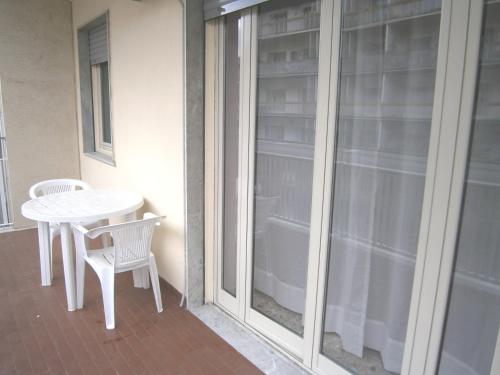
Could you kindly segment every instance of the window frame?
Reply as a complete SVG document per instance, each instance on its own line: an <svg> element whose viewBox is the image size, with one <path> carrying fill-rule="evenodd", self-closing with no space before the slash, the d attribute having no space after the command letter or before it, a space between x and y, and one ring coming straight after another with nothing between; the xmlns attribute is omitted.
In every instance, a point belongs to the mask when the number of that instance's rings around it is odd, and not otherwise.
<svg viewBox="0 0 500 375"><path fill-rule="evenodd" d="M98 160L111 166L115 166L114 149L112 97L111 82L110 30L109 11L95 18L91 21L78 28L77 35L79 74L80 108L83 154L94 159ZM105 23L107 30L107 42L108 56L106 61L97 64L91 64L90 59L89 32L93 29ZM109 115L109 117L111 143L104 142L102 138L103 131L102 127L103 123L102 118L102 91L100 66L106 62L108 66Z"/></svg>
<svg viewBox="0 0 500 375"><path fill-rule="evenodd" d="M104 131L102 94L103 88L101 79L103 63L91 65L91 73L93 105L93 110L95 151L113 157L112 138L112 133L111 135L111 142L104 141ZM111 122L110 124L110 133L111 133ZM109 71L109 64L107 61L108 67Z"/></svg>
<svg viewBox="0 0 500 375"><path fill-rule="evenodd" d="M438 274L433 281L434 294L428 293L423 296L422 305L428 309L424 312L431 317L425 326L423 321L416 329L425 329L429 331L427 338L427 351L424 362L421 366L425 374L433 374L438 372L442 344L453 277L454 261L457 251L457 242L459 235L465 189L469 158L469 145L471 140L477 85L479 81L478 77L484 10L487 0L474 1L470 0L467 2L468 20L467 32L462 38L464 47L463 68L463 82L461 88L461 95L456 116L455 127L454 158L449 162L448 169L453 171L450 175L449 180L447 210L447 219L443 229L443 242L439 254L429 253L426 262L436 262L438 255L440 259ZM494 356L494 361L498 359Z"/></svg>

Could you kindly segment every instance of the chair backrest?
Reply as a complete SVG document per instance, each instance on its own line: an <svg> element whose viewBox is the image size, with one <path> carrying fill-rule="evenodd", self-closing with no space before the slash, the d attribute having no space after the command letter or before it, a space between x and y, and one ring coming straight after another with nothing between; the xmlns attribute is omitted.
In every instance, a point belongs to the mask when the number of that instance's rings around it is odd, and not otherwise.
<svg viewBox="0 0 500 375"><path fill-rule="evenodd" d="M84 190L90 189L90 186L86 183L80 180L74 179L53 179L40 182L32 186L29 191L29 195L31 199L34 199L46 195L65 192L72 191L76 190L78 188Z"/></svg>
<svg viewBox="0 0 500 375"><path fill-rule="evenodd" d="M148 263L151 249L151 243L155 227L160 225L160 221L164 218L150 213L145 213L143 219L126 223L106 226L93 229L87 232L87 236L94 239L104 233L110 233L112 237L115 251L114 262L115 269L124 269L142 263Z"/></svg>

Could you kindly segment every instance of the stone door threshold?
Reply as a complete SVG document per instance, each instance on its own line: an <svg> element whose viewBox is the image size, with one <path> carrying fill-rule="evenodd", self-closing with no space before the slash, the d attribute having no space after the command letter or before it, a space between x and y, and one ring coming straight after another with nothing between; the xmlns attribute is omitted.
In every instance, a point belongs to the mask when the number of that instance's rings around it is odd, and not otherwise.
<svg viewBox="0 0 500 375"><path fill-rule="evenodd" d="M191 312L205 324L239 352L263 372L270 375L282 375L309 374L309 372L281 353L271 345L216 306L212 304L208 304L192 309Z"/></svg>

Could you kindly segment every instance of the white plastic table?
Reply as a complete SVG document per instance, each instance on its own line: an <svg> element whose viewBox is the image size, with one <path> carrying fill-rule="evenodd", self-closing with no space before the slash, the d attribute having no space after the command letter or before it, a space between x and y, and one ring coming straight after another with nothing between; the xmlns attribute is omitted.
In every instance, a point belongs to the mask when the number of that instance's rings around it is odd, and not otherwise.
<svg viewBox="0 0 500 375"><path fill-rule="evenodd" d="M59 223L61 231L61 240L65 283L68 307L68 311L74 311L76 307L76 295L74 261L74 255L71 238L71 224L78 223L93 222L118 216L127 215L129 220L134 220L136 210L143 205L143 197L136 193L119 189L93 189L59 193L44 196L25 202L22 206L22 214L27 218L38 222L38 230L41 272L42 286L51 286L49 242L49 223ZM134 287L147 287L144 275L134 272Z"/></svg>

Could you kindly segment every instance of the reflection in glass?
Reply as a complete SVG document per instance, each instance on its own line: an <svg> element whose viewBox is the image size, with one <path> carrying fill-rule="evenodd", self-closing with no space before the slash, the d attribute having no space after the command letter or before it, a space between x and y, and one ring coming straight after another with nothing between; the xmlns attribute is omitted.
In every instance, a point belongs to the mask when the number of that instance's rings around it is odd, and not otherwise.
<svg viewBox="0 0 500 375"><path fill-rule="evenodd" d="M238 187L239 164L239 97L240 81L239 32L240 14L232 13L225 17L224 47L224 117L223 164L224 181L223 186L223 240L222 249L223 253L222 288L232 295L236 297L237 246Z"/></svg>
<svg viewBox="0 0 500 375"><path fill-rule="evenodd" d="M470 375L492 375L500 373L500 366L495 373L492 369L493 358L500 365L500 172L500 3L492 3L485 6L485 18L482 38L475 113L472 126L472 136L461 221L457 244L456 257L439 369L439 375L465 374Z"/></svg>
<svg viewBox="0 0 500 375"><path fill-rule="evenodd" d="M303 334L302 314L304 313L311 205L318 64L320 1L286 0L274 0L259 6L258 23L258 78L254 198L253 267L252 307L299 335Z"/></svg>
<svg viewBox="0 0 500 375"><path fill-rule="evenodd" d="M342 0L341 63L337 131L326 298L324 309L323 333L321 353L351 371L362 374L387 374L400 373L403 355L418 241L432 112L440 21L440 0L376 1Z"/></svg>
<svg viewBox="0 0 500 375"><path fill-rule="evenodd" d="M110 115L109 85L109 78L108 61L103 63L99 64L100 69L101 89L101 97L102 119L102 141L105 143L111 144L112 142L111 132Z"/></svg>

